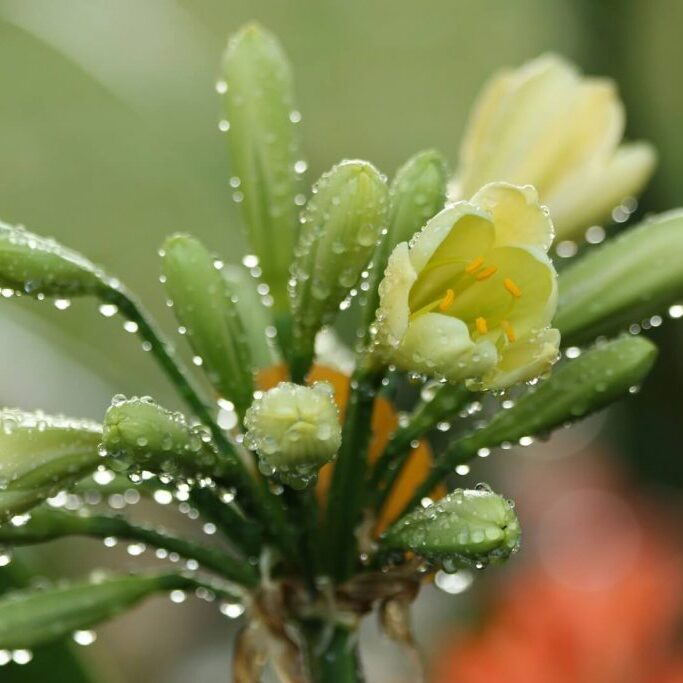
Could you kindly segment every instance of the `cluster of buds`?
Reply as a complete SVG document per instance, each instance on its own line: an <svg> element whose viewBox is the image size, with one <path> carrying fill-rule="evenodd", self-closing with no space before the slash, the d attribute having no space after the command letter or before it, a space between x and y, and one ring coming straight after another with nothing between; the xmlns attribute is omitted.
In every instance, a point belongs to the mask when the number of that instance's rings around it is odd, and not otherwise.
<svg viewBox="0 0 683 683"><path fill-rule="evenodd" d="M445 492L453 473L496 446L528 441L589 414L634 391L650 371L658 349L649 339L621 333L683 297L683 211L654 216L580 257L557 274L550 253L555 235L566 241L606 216L615 202L639 191L653 169L654 153L647 143L621 145L623 112L612 83L583 77L560 58L546 57L494 79L479 102L465 136L458 169L449 186L445 160L432 150L410 158L390 181L369 162L345 159L323 174L306 195L290 67L276 38L252 24L232 38L223 63L227 139L251 253L243 262L251 272L225 264L192 235L169 236L161 250L164 287L203 384L182 363L136 299L120 282L79 254L25 230L0 224L0 287L36 298L95 297L111 316L117 311L173 382L189 413L167 410L150 398L114 397L101 424L12 410L0 412L0 541L18 546L74 534L128 538L188 558L188 571L101 580L0 601L0 648L30 647L92 625L153 592L191 588L250 606L261 621L237 650L250 653L250 680L257 680L262 643L276 638L291 650L286 621L299 628L308 653L323 654L302 673L290 658L285 667L293 680L339 680L338 665L354 681L346 621L318 607L343 600L361 582L364 606L388 600L386 586L419 581L425 572L500 563L518 549L521 531L513 503L484 485ZM119 516L60 510L60 494L91 496L132 487L161 505L171 503L229 541L229 551L137 525ZM390 398L402 382L424 382L421 400L404 420L398 420ZM468 419L483 393L514 388L515 400L473 422ZM336 354L321 353L316 343L334 326L343 331L349 319L360 321L349 349L332 334ZM461 417L463 424L435 454L427 444L433 428ZM280 583L304 598L294 607L271 597ZM207 584L197 569L215 573L221 581ZM345 372L331 366L328 356L343 357Z"/></svg>

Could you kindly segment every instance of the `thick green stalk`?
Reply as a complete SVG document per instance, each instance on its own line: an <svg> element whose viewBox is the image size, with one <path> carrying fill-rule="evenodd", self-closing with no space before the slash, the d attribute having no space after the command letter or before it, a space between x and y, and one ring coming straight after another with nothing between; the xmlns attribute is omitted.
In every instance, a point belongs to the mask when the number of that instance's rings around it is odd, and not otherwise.
<svg viewBox="0 0 683 683"><path fill-rule="evenodd" d="M364 484L367 465L367 452L371 436L371 421L375 397L381 381L382 371L361 367L352 375L350 392L342 434L342 443L335 465L330 490L327 512L328 568L329 574L338 580L343 580L353 573L356 563L356 541L354 531L359 521L365 489Z"/></svg>
<svg viewBox="0 0 683 683"><path fill-rule="evenodd" d="M357 632L340 625L331 625L327 622L317 620L304 622L301 627L306 647L306 657L311 683L363 683L364 679L360 662L357 640ZM330 628L334 629L332 633L328 632Z"/></svg>
<svg viewBox="0 0 683 683"><path fill-rule="evenodd" d="M259 579L255 569L246 561L237 559L217 549L211 548L152 529L133 525L123 518L100 515L87 517L61 511L44 508L34 510L31 518L25 525L17 527L6 525L0 526L0 542L13 546L36 544L68 536L79 535L97 538L105 538L110 537L140 542L178 554L187 559L194 559L206 568L235 583L248 587L254 587Z"/></svg>

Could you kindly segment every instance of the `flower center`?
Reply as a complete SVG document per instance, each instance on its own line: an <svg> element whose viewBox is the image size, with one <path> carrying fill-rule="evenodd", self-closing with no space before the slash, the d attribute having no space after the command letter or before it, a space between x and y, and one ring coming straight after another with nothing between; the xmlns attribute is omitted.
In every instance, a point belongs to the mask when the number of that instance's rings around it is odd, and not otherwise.
<svg viewBox="0 0 683 683"><path fill-rule="evenodd" d="M486 266L484 256L479 256L466 264L462 273L458 276L452 287L447 288L443 296L422 307L410 315L411 319L437 309L443 313L447 314L461 293L470 287L487 280L499 271L497 266ZM496 316L497 320L492 325L490 319L482 315L475 316L472 321L465 321L473 335L483 336L499 327L505 339L510 343L516 341L516 334L510 322L506 319L514 306L517 299L521 298L522 290L511 278L507 277L502 280L502 286L510 296L510 307L504 316ZM453 259L453 263L465 263ZM438 265L445 265L441 261Z"/></svg>

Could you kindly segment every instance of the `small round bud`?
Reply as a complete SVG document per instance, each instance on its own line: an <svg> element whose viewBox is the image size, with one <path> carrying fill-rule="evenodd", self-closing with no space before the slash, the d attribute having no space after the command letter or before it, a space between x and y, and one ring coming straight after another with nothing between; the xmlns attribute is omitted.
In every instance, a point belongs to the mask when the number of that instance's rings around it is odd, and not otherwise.
<svg viewBox="0 0 683 683"><path fill-rule="evenodd" d="M334 401L332 388L327 382L317 382L311 388L287 382L282 382L276 387L264 393L262 397L255 400L246 413L245 423L247 430L244 443L259 454L259 467L263 474L276 477L293 488L302 489L316 480L318 469L335 457L341 442L341 432L336 405Z"/></svg>
<svg viewBox="0 0 683 683"><path fill-rule="evenodd" d="M489 563L507 559L519 546L521 530L512 502L495 493L487 485L480 485L474 490L457 489L447 496L426 508L418 509L399 520L383 537L384 548L414 552L430 561L440 563L447 571L454 571L463 565L482 567Z"/></svg>

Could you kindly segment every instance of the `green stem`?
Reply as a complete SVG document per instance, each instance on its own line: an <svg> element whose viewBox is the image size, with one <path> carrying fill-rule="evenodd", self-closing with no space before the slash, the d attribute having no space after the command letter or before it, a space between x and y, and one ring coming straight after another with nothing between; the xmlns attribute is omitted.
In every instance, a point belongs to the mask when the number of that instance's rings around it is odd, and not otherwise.
<svg viewBox="0 0 683 683"><path fill-rule="evenodd" d="M462 384L458 385L443 384L437 387L429 400L422 400L416 407L406 425L398 429L375 464L369 479L368 487L372 498L372 503L376 511L380 511L409 458L412 442L423 437L440 422L453 417L473 395Z"/></svg>
<svg viewBox="0 0 683 683"><path fill-rule="evenodd" d="M308 666L311 683L363 683L364 679L361 668L357 640L357 632L340 625L333 626L326 622L317 620L304 622L301 627L306 647L306 659Z"/></svg>
<svg viewBox="0 0 683 683"><path fill-rule="evenodd" d="M230 462L230 480L226 484L235 488L245 500L245 504L262 521L270 539L287 554L291 545L292 535L287 527L279 500L268 489L266 484L255 479L249 472L226 435L217 423L211 411L201 398L197 389L193 386L188 373L182 366L161 333L157 330L150 317L133 297L122 289L108 288L101 293L101 299L117 306L120 313L138 326L137 333L142 339L150 344L150 351L198 418L210 429L213 438L222 455Z"/></svg>
<svg viewBox="0 0 683 683"><path fill-rule="evenodd" d="M315 580L318 573L320 563L319 556L319 507L316 499L314 487L301 491L297 491L287 488L285 492L290 524L299 531L299 541L300 555L302 559L302 568L305 573L309 589L313 596L317 591Z"/></svg>
<svg viewBox="0 0 683 683"><path fill-rule="evenodd" d="M16 545L31 545L69 536L80 535L98 538L110 537L140 542L178 554L187 559L194 559L206 568L233 582L246 587L254 587L258 581L258 575L255 569L247 562L235 558L217 549L207 547L172 536L164 532L133 525L121 517L99 516L91 516L85 517L74 514L46 508L40 508L33 511L31 519L25 525L18 527L7 525L0 527L0 542Z"/></svg>
<svg viewBox="0 0 683 683"><path fill-rule="evenodd" d="M372 431L371 421L375 397L381 381L382 371L360 367L352 376L342 435L342 443L334 469L327 508L328 559L330 575L339 580L343 580L353 573L356 563L356 540L354 532L360 516L365 490L364 484L367 466L367 453Z"/></svg>

